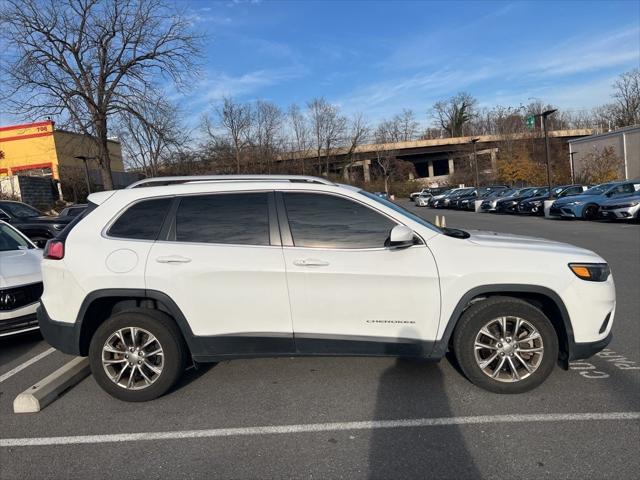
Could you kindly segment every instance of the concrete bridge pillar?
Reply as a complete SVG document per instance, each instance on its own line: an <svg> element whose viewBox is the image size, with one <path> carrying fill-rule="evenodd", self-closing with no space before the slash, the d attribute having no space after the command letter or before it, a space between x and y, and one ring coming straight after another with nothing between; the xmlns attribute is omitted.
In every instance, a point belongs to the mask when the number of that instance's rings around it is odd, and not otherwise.
<svg viewBox="0 0 640 480"><path fill-rule="evenodd" d="M362 164L363 168L363 174L364 182L366 183L370 183L371 179L370 172L370 168L371 160L364 160Z"/></svg>
<svg viewBox="0 0 640 480"><path fill-rule="evenodd" d="M454 162L453 158L449 158L448 160L448 164L449 174L450 175L454 173Z"/></svg>
<svg viewBox="0 0 640 480"><path fill-rule="evenodd" d="M433 161L429 160L428 163L428 176L429 178L434 177L434 174Z"/></svg>

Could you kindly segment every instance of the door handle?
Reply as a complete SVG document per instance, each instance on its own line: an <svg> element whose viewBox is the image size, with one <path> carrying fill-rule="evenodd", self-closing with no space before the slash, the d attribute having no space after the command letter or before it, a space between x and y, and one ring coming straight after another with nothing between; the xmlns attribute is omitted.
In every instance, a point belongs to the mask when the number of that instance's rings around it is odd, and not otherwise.
<svg viewBox="0 0 640 480"><path fill-rule="evenodd" d="M295 266L309 266L313 267L318 266L326 266L330 265L330 263L326 261L315 259L298 259L293 262Z"/></svg>
<svg viewBox="0 0 640 480"><path fill-rule="evenodd" d="M165 256L157 257L156 260L157 263L163 263L172 264L187 263L191 262L191 259L189 258L176 255L171 255L173 256Z"/></svg>

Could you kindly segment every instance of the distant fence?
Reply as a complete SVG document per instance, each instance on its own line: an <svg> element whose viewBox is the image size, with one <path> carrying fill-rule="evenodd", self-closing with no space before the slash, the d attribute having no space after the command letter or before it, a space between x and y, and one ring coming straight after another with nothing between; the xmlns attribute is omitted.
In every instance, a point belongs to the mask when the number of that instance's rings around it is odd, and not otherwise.
<svg viewBox="0 0 640 480"><path fill-rule="evenodd" d="M6 197L18 199L25 203L36 207L42 210L47 210L51 209L59 197L58 189L56 184L52 179L44 177L24 176L9 176L0 179L0 192Z"/></svg>

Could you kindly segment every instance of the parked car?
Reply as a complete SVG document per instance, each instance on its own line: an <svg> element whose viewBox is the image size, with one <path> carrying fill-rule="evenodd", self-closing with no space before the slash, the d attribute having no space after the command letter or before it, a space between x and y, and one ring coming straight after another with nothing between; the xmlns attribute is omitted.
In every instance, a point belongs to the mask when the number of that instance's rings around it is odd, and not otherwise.
<svg viewBox="0 0 640 480"><path fill-rule="evenodd" d="M62 217L75 217L79 215L83 212L84 212L88 205L84 204L75 204L68 207L64 208L61 212L59 216Z"/></svg>
<svg viewBox="0 0 640 480"><path fill-rule="evenodd" d="M7 223L0 220L0 337L27 332L38 328L36 313L39 299L42 293L42 283L40 267L42 252L24 235Z"/></svg>
<svg viewBox="0 0 640 480"><path fill-rule="evenodd" d="M600 207L600 216L610 220L640 220L640 191L637 191L629 195L616 197L601 202Z"/></svg>
<svg viewBox="0 0 640 480"><path fill-rule="evenodd" d="M409 198L411 199L409 200L415 201L417 198L418 197L423 194L431 194L430 189L428 188L424 188L419 191L411 193Z"/></svg>
<svg viewBox="0 0 640 480"><path fill-rule="evenodd" d="M420 207L424 207L428 206L430 201L433 197L434 196L429 193L425 193L420 195L415 199L415 204Z"/></svg>
<svg viewBox="0 0 640 480"><path fill-rule="evenodd" d="M19 230L28 237L39 247L43 247L47 240L53 238L64 229L64 228L74 217L65 216L67 217L60 216L56 217L48 216L31 206L21 202L4 200L0 202L0 220L6 221Z"/></svg>
<svg viewBox="0 0 640 480"><path fill-rule="evenodd" d="M471 192L457 198L455 202L452 202L453 208L469 210L475 210L475 201L486 198L498 191L507 190L508 186L486 186L475 189Z"/></svg>
<svg viewBox="0 0 640 480"><path fill-rule="evenodd" d="M428 206L435 209L434 204L441 200L451 195L457 191L461 189L459 188L452 188L433 196L428 202Z"/></svg>
<svg viewBox="0 0 640 480"><path fill-rule="evenodd" d="M635 192L640 187L640 183L632 181L625 181L621 182L609 182L598 185L591 188L579 195L556 200L552 205L550 209L550 215L567 218L576 218L580 219L593 220L598 217L600 205L605 201L609 199L628 195Z"/></svg>
<svg viewBox="0 0 640 480"><path fill-rule="evenodd" d="M566 185L553 188L551 193L547 192L546 194L526 198L517 204L517 213L537 215L544 215L544 201L554 198L562 198L570 196L579 195L587 189L587 186L577 185Z"/></svg>
<svg viewBox="0 0 640 480"><path fill-rule="evenodd" d="M526 199L547 194L548 192L548 187L535 187L521 190L517 195L515 195L501 199L496 203L496 213L508 213L510 214L517 213L517 207L518 203Z"/></svg>
<svg viewBox="0 0 640 480"><path fill-rule="evenodd" d="M450 194L446 195L441 198L437 200L434 199L431 204L431 207L436 208L450 208L451 202L456 200L461 196L471 192L475 189L472 187L466 187L464 188L459 188L452 190Z"/></svg>
<svg viewBox="0 0 640 480"><path fill-rule="evenodd" d="M616 301L614 284L607 262L591 251L552 241L519 236L437 227L394 203L354 187L336 184L325 178L290 176L214 176L174 178L179 184L154 186L155 179L145 179L121 191L93 193L89 198L91 212L48 243L42 263L44 289L38 314L42 333L49 343L67 354L88 356L95 381L107 392L125 401L146 401L166 393L180 377L188 361L209 362L239 358L308 355L386 355L438 360L451 348L463 373L476 385L497 393L520 393L536 387L546 379L558 361L567 368L569 360L590 357L610 342Z"/></svg>
<svg viewBox="0 0 640 480"><path fill-rule="evenodd" d="M495 212L497 202L501 199L516 195L523 189L518 189L508 188L503 190L498 190L492 193L485 198L481 204L480 208L482 212Z"/></svg>
<svg viewBox="0 0 640 480"><path fill-rule="evenodd" d="M410 199L415 202L419 196L426 195L430 195L432 196L442 194L449 189L446 187L431 187L427 188L424 188L418 192L414 192L410 194Z"/></svg>

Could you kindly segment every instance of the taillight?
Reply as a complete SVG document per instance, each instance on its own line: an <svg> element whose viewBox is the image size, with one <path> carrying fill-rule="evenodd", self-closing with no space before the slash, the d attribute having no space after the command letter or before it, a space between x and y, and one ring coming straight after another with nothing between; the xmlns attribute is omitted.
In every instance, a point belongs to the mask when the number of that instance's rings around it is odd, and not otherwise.
<svg viewBox="0 0 640 480"><path fill-rule="evenodd" d="M64 242L60 240L55 239L51 239L46 243L43 254L44 258L54 260L59 260L64 258Z"/></svg>

